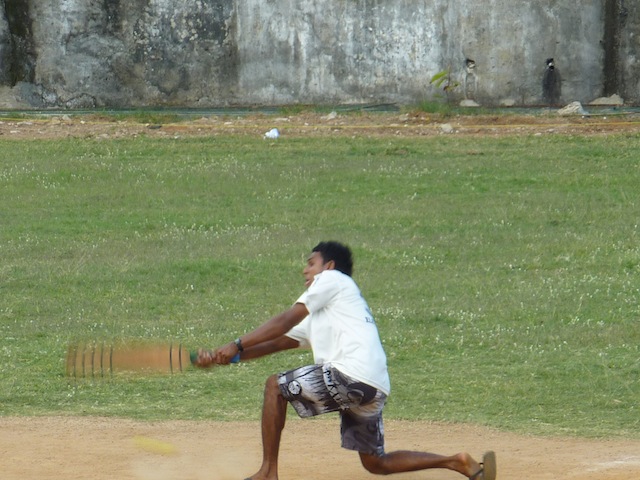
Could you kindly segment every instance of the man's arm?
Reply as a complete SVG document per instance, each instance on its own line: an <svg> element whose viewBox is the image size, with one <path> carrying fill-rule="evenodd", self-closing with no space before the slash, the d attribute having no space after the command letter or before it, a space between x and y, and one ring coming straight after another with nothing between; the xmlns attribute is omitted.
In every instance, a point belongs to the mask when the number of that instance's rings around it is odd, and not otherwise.
<svg viewBox="0 0 640 480"><path fill-rule="evenodd" d="M272 318L254 330L240 337L240 344L243 349L240 353L241 359L255 358L282 350L297 347L300 343L284 335L293 327L302 321L309 313L305 305L297 302L290 308ZM228 364L239 351L239 346L235 342L231 342L213 351L213 363Z"/></svg>
<svg viewBox="0 0 640 480"><path fill-rule="evenodd" d="M244 349L244 351L240 353L240 360L246 360L253 359L290 349L299 348L299 342L285 335L283 335L275 339L261 343Z"/></svg>
<svg viewBox="0 0 640 480"><path fill-rule="evenodd" d="M275 339L267 341L245 349L240 354L240 360L250 360L282 351L299 347L299 341L283 335ZM209 350L200 349L198 354L196 366L204 368L210 367L213 363L221 363L216 361L216 352Z"/></svg>

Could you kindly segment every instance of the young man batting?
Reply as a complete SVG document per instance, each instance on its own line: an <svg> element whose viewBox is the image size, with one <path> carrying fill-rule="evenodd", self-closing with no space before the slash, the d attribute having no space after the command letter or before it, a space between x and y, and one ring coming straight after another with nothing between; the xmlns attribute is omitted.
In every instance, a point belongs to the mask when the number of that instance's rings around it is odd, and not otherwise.
<svg viewBox="0 0 640 480"><path fill-rule="evenodd" d="M263 460L260 470L246 480L278 480L278 458L281 434L285 424L287 403L291 404L302 418L330 412L340 412L342 447L358 451L363 467L373 474L385 474L440 468L456 471L472 480L496 480L496 461L494 452L486 452L480 464L466 452L448 456L431 453L410 451L385 452L382 413L390 388L386 358L372 314L357 285L351 277L353 266L351 250L344 245L333 241L319 243L309 256L303 272L306 290L289 309L275 316L254 330L213 351L199 350L197 366L207 367L213 364L229 364L238 354L241 360L253 359L284 350L301 347L311 347L315 363L269 377L266 382L262 419Z"/></svg>

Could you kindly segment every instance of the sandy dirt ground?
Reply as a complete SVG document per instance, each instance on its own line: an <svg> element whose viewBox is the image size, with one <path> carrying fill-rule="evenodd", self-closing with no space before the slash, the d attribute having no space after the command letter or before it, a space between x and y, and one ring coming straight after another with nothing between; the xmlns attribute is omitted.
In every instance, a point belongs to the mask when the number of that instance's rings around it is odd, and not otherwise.
<svg viewBox="0 0 640 480"><path fill-rule="evenodd" d="M0 418L0 480L44 479L143 480L241 480L258 469L261 453L258 423L176 422L149 423L118 419L50 417L38 418ZM210 116L167 124L144 124L93 115L52 115L24 118L0 117L0 139L29 140L59 138L84 138L107 139L142 136L171 138L241 134L261 137L271 128L278 128L282 136L277 141L306 136L391 136L478 135L499 137L505 135L602 135L640 132L640 117L633 115L560 117L556 115L462 116L443 118L421 113L364 113L355 115L307 114L280 117L267 115L237 116ZM640 478L640 440L593 440L523 436L473 426L387 421L387 450L404 449L423 450L446 454L467 451L477 457L490 448L498 454L498 479L557 480L619 480ZM338 419L333 418L308 420L289 419L281 451L280 480L363 480L375 477L361 468L356 454L340 449ZM445 470L402 474L393 477L404 480L445 480L463 477Z"/></svg>
<svg viewBox="0 0 640 480"><path fill-rule="evenodd" d="M113 117L93 115L53 114L23 118L17 115L0 116L0 139L92 138L105 139L140 136L174 138L200 136L221 136L235 134L243 134L260 137L273 128L277 128L280 133L279 141L284 141L288 138L319 136L344 136L359 137L388 136L395 137L449 135L477 135L498 137L506 134L529 135L593 135L619 133L635 133L640 131L640 114L635 113L605 114L566 117L551 113L532 115L481 115L444 117L420 112L406 113L364 113L338 114L333 112L328 114L306 113L286 116L266 115L207 115L182 121L148 124L129 121L116 121Z"/></svg>
<svg viewBox="0 0 640 480"><path fill-rule="evenodd" d="M0 477L4 480L42 479L47 480L89 479L96 480L241 480L258 469L261 456L258 422L230 423L175 421L152 423L118 419L65 417L14 418L0 418ZM589 440L569 438L545 438L517 435L474 426L433 424L421 422L386 421L387 450L408 449L450 454L465 450L478 457L487 449L495 450L498 460L498 479L557 480L619 480L640 478L640 441L620 440ZM284 433L281 453L280 480L363 480L376 478L361 467L355 453L341 449L339 445L339 419L332 417L306 420L290 418ZM452 480L465 477L447 471L433 470L395 475L399 480Z"/></svg>

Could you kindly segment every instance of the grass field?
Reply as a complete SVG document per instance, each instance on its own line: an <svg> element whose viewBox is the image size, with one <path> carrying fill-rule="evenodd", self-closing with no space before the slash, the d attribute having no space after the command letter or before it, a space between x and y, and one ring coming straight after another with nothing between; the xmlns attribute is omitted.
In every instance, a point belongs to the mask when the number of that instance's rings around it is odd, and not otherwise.
<svg viewBox="0 0 640 480"><path fill-rule="evenodd" d="M393 390L387 409L387 417L477 423L518 432L640 438L640 243L638 221L640 199L639 135L615 136L536 136L403 138L305 138L268 142L243 136L171 139L130 138L117 140L80 139L23 141L0 140L0 270L0 336L0 415L93 415L159 419L258 419L265 376L312 360L308 353L294 352L209 372L194 371L172 376L117 376L105 379L72 381L65 377L63 358L69 341L88 338L106 342L121 339L178 340L193 348L227 342L287 307L303 291L301 271L308 250L322 239L341 239L353 248L356 259L355 277L374 312L387 350Z"/></svg>

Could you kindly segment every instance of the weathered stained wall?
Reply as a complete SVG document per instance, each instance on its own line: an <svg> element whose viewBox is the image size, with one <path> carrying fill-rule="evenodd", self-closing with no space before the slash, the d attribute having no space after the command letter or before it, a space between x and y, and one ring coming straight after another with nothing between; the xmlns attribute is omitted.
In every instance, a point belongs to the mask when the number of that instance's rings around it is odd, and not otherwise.
<svg viewBox="0 0 640 480"><path fill-rule="evenodd" d="M611 89L620 90L624 98L635 103L640 103L640 4L636 1L625 1L617 0L619 7L617 13L617 19L612 19L618 21L619 25L620 36L617 40L619 43L619 53L617 65L618 70L617 75L620 85Z"/></svg>
<svg viewBox="0 0 640 480"><path fill-rule="evenodd" d="M640 28L639 8L622 0L583 0L578 7L574 0L468 0L462 3L443 0L200 0L187 2L172 0L0 0L0 101L4 106L65 107L174 105L202 107L241 104L392 102L410 103L443 94L429 82L432 75L447 68L459 83L449 94L454 99L463 97L464 60L471 57L476 63L476 81L469 94L485 105L510 99L517 104L539 104L542 100L542 79L547 58L553 57L562 78L561 102L588 101L605 93L605 83L630 102L638 101L638 68L636 58ZM604 66L612 64L610 44L614 41L616 76L612 82Z"/></svg>
<svg viewBox="0 0 640 480"><path fill-rule="evenodd" d="M35 19L48 19L34 22L34 40L39 47L35 82L44 87L45 103L70 104L74 106L109 105L141 105L193 103L205 98L207 102L214 102L219 93L232 89L236 82L235 35L229 30L233 15L233 0L183 2L140 0L42 0L31 2L31 16Z"/></svg>
<svg viewBox="0 0 640 480"><path fill-rule="evenodd" d="M521 103L540 103L542 93L541 86L546 58L554 57L563 78L564 97L574 100L590 99L601 93L603 51L600 43L603 33L602 2L587 2L578 9L572 1L468 0L462 5L446 1L395 0L347 1L280 0L261 2L243 2L238 4L238 38L251 38L251 42L239 41L240 67L240 86L245 97L251 101L289 102L301 99L308 101L415 101L435 92L429 81L433 74L448 68L462 84L464 59L471 58L477 63L478 95L482 101L495 103L504 98L512 98Z"/></svg>

